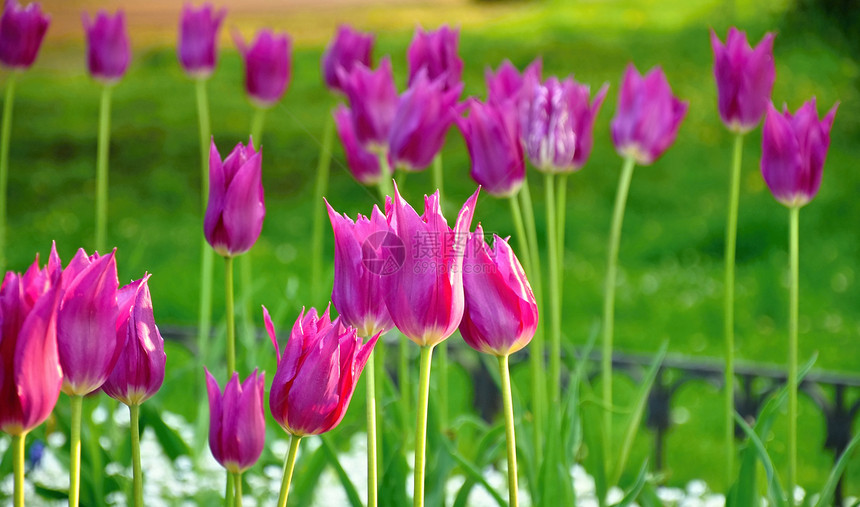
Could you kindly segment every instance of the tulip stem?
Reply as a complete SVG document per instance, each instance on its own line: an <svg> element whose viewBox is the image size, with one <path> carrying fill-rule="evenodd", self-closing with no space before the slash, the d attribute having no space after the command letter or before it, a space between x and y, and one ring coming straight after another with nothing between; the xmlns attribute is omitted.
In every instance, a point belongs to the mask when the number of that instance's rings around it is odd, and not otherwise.
<svg viewBox="0 0 860 507"><path fill-rule="evenodd" d="M23 507L25 495L24 486L25 462L25 446L26 432L13 436L13 448L14 488L14 507Z"/></svg>
<svg viewBox="0 0 860 507"><path fill-rule="evenodd" d="M740 179L742 158L743 134L736 134L734 144L726 233L725 251L724 312L725 354L725 378L724 382L726 474L727 484L732 484L735 454L734 441L734 415L735 411L734 398L734 307L735 285L735 262Z"/></svg>
<svg viewBox="0 0 860 507"><path fill-rule="evenodd" d="M267 109L256 107L253 115L250 134L254 149L259 150L262 143L262 137Z"/></svg>
<svg viewBox="0 0 860 507"><path fill-rule="evenodd" d="M99 122L97 154L96 195L96 250L104 253L106 249L108 189L108 170L110 127L110 116L112 85L107 85L102 87Z"/></svg>
<svg viewBox="0 0 860 507"><path fill-rule="evenodd" d="M383 176L380 180L378 184L378 189L380 196L380 198L382 205L383 210L384 208L387 196L393 198L394 192L392 182L390 176Z"/></svg>
<svg viewBox="0 0 860 507"><path fill-rule="evenodd" d="M550 377L549 383L550 391L550 399L556 402L560 400L561 376L561 329L563 292L564 262L564 247L565 225L567 182L568 176L565 172L557 175L556 200L555 204L556 218L556 244L557 252L555 257L556 267L556 276L552 282L555 286L555 298L553 316L553 333L550 350L549 365Z"/></svg>
<svg viewBox="0 0 860 507"><path fill-rule="evenodd" d="M559 279L559 262L558 258L559 250L557 243L558 237L555 186L555 173L545 173L545 193L547 220L547 244L549 268L550 321L550 358L549 399L551 403L557 403L560 397L558 372L554 369L556 365L556 360L553 356L556 349L556 344L560 342L561 327L559 290L560 286Z"/></svg>
<svg viewBox="0 0 860 507"><path fill-rule="evenodd" d="M602 388L604 415L604 456L609 457L612 438L612 362L615 294L619 245L627 197L636 161L631 157L627 157L624 162L616 195L608 248L607 270L603 311L603 336L601 366Z"/></svg>
<svg viewBox="0 0 860 507"><path fill-rule="evenodd" d="M797 478L797 423L798 401L798 324L799 288L799 206L792 206L790 210L790 291L789 314L789 366L788 381L789 403L789 461L788 494L789 504L794 506L794 490Z"/></svg>
<svg viewBox="0 0 860 507"><path fill-rule="evenodd" d="M290 485L295 465L296 458L300 441L302 437L296 435L292 435L290 448L286 457L285 458L283 476L278 503L278 507L286 507Z"/></svg>
<svg viewBox="0 0 860 507"><path fill-rule="evenodd" d="M233 276L233 257L227 256L225 259L225 293L226 311L227 343L227 373L229 378L236 370L235 347L235 332L234 309Z"/></svg>
<svg viewBox="0 0 860 507"><path fill-rule="evenodd" d="M518 243L520 247L519 250L529 275L533 273L533 267L530 250L523 220L522 211L520 207L519 201L516 195L513 195L508 198L510 206Z"/></svg>
<svg viewBox="0 0 860 507"><path fill-rule="evenodd" d="M317 175L314 198L311 209L314 209L313 218L311 268L311 301L319 301L323 294L323 288L321 270L323 254L323 227L324 219L327 215L323 200L328 187L330 163L334 132L334 121L332 115L328 115L325 125L316 173Z"/></svg>
<svg viewBox="0 0 860 507"><path fill-rule="evenodd" d="M369 356L364 369L366 384L367 441L368 454L367 455L367 484L368 488L367 507L376 507L377 503L377 432L376 401L375 360L375 350Z"/></svg>
<svg viewBox="0 0 860 507"><path fill-rule="evenodd" d="M78 507L80 499L79 495L80 491L80 472L81 450L81 433L83 396L79 395L70 395L71 419L70 454L70 470L69 503L69 507Z"/></svg>
<svg viewBox="0 0 860 507"><path fill-rule="evenodd" d="M439 196L440 210L443 206L444 199L443 186L443 169L442 156L440 151L434 158L432 164L432 170L433 186L439 191Z"/></svg>
<svg viewBox="0 0 860 507"><path fill-rule="evenodd" d="M235 473L232 473L235 492L234 495L234 503L235 507L242 507L242 474L239 472Z"/></svg>
<svg viewBox="0 0 860 507"><path fill-rule="evenodd" d="M426 456L426 437L430 375L433 349L433 345L421 346L420 359L420 369L419 392L417 411L416 434L416 446L414 458L414 488L413 507L424 507L424 483Z"/></svg>
<svg viewBox="0 0 860 507"><path fill-rule="evenodd" d="M226 475L225 502L225 507L233 507L234 503L234 487L233 474L227 470Z"/></svg>
<svg viewBox="0 0 860 507"><path fill-rule="evenodd" d="M543 319L539 319L535 335L530 345L530 361L533 385L532 389L534 422L535 456L536 462L541 463L543 441L542 436L544 417L546 410L546 382L544 366L544 352L545 348ZM534 210L529 188L527 176L519 193L522 203L522 208L525 220L526 231L532 264L532 271L529 276L539 309L543 310L542 299L542 273L537 238Z"/></svg>
<svg viewBox="0 0 860 507"><path fill-rule="evenodd" d="M16 72L8 74L2 120L2 134L0 134L0 273L5 273L6 255L5 249L6 239L7 217L8 177L8 162L13 112L14 98L16 78Z"/></svg>
<svg viewBox="0 0 860 507"><path fill-rule="evenodd" d="M139 427L140 405L135 403L129 406L130 414L132 459L133 469L133 483L134 503L135 507L141 507L144 505L143 501L142 478L140 447L140 429Z"/></svg>
<svg viewBox="0 0 860 507"><path fill-rule="evenodd" d="M506 432L508 474L509 502L510 507L518 507L518 487L516 447L514 417L509 366L509 355L498 357L501 380L501 387L503 402Z"/></svg>

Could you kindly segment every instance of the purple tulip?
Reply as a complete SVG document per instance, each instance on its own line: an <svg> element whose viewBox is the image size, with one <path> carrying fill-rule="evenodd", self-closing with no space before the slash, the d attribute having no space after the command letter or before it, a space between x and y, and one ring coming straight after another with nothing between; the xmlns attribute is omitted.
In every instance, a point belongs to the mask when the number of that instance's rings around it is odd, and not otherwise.
<svg viewBox="0 0 860 507"><path fill-rule="evenodd" d="M503 61L495 73L488 67L485 72L485 78L487 89L487 103L499 104L510 101L521 102L522 89L525 82L540 83L542 71L542 60L538 58L525 69L522 74L507 60Z"/></svg>
<svg viewBox="0 0 860 507"><path fill-rule="evenodd" d="M450 228L441 212L438 191L429 197L425 195L425 211L422 217L403 199L396 186L393 202L390 197L386 204L386 213L390 229L400 240L400 247L404 253L402 266L383 278L383 296L394 324L405 336L420 346L434 346L446 339L457 329L463 314L463 256L476 203L480 188L466 201L458 215L455 227Z"/></svg>
<svg viewBox="0 0 860 507"><path fill-rule="evenodd" d="M394 80L390 59L386 57L381 60L377 70L372 70L361 64L355 64L349 73L339 68L338 73L342 89L348 99L352 113L354 131L358 140L367 150L377 153L387 150L390 131L398 105L398 95Z"/></svg>
<svg viewBox="0 0 860 507"><path fill-rule="evenodd" d="M385 217L375 205L369 219L359 214L354 222L348 216L339 214L325 201L335 237L334 280L332 294L332 301L344 322L357 329L359 336L368 337L392 328L393 324L382 296L381 278L384 266L380 265L386 258L386 241L390 235Z"/></svg>
<svg viewBox="0 0 860 507"><path fill-rule="evenodd" d="M111 374L102 389L109 396L127 405L138 405L150 398L159 390L164 380L166 359L163 340L154 320L151 296L147 283L149 275L121 288L117 294L119 311L116 328L120 339L124 339L126 344Z"/></svg>
<svg viewBox="0 0 860 507"><path fill-rule="evenodd" d="M410 87L418 79L421 69L426 69L427 77L431 80L442 78L444 91L453 90L460 87L457 96L462 89L462 80L463 62L457 54L459 31L444 25L435 31L425 31L420 26L416 28L413 38L407 51L409 74L408 83Z"/></svg>
<svg viewBox="0 0 860 507"><path fill-rule="evenodd" d="M835 104L823 119L819 120L814 98L804 104L793 116L784 105L783 113L778 112L773 106L769 105L763 126L761 168L763 177L771 192L778 201L788 207L800 207L808 203L817 193L819 189L825 160L830 141L830 132L839 103Z"/></svg>
<svg viewBox="0 0 860 507"><path fill-rule="evenodd" d="M23 276L13 272L7 273L0 288L0 430L11 435L23 435L42 423L51 413L59 396L63 375L58 356L56 333L56 311L59 299L61 265L53 247L48 265L40 270L38 263L38 257Z"/></svg>
<svg viewBox="0 0 860 507"><path fill-rule="evenodd" d="M37 55L50 21L50 17L42 13L39 3L32 3L23 8L16 0L8 0L0 18L0 62L8 68L21 70L29 68L33 63Z"/></svg>
<svg viewBox="0 0 860 507"><path fill-rule="evenodd" d="M626 69L620 91L616 113L611 123L612 138L618 153L623 157L632 157L638 165L649 165L658 159L675 140L679 126L688 109L688 103L677 99L673 94L662 69L655 67L643 78L634 65L630 64Z"/></svg>
<svg viewBox="0 0 860 507"><path fill-rule="evenodd" d="M463 318L459 328L466 343L478 351L499 356L506 356L519 350L529 343L535 332L538 321L538 307L533 293L522 267L506 240L494 235L494 248L490 248L484 241L482 227L478 225L476 231L471 234L463 269L463 278L465 301Z"/></svg>
<svg viewBox="0 0 860 507"><path fill-rule="evenodd" d="M211 4L207 3L196 9L190 4L186 4L183 8L180 20L177 53L179 61L186 73L193 78L208 78L214 70L217 63L217 42L219 29L226 14L226 9L215 10Z"/></svg>
<svg viewBox="0 0 860 507"><path fill-rule="evenodd" d="M443 146L446 134L457 113L455 107L463 86L459 83L446 91L440 78L430 82L423 70L406 91L401 95L390 130L389 143L391 158L395 166L410 171L418 171L430 165Z"/></svg>
<svg viewBox="0 0 860 507"><path fill-rule="evenodd" d="M355 179L365 185L377 185L384 177L390 177L390 173L383 174L377 155L365 149L358 140L354 129L352 113L347 107L340 105L333 113L336 128L343 147L348 168Z"/></svg>
<svg viewBox="0 0 860 507"><path fill-rule="evenodd" d="M248 251L257 240L261 232L265 215L264 195L261 168L262 156L261 151L254 151L253 143L250 138L246 147L239 142L231 153L222 162L213 139L210 149L210 189L207 209L204 220L204 233L208 242L218 254L227 257L240 255Z"/></svg>
<svg viewBox="0 0 860 507"><path fill-rule="evenodd" d="M246 91L255 105L262 108L270 108L281 99L287 88L290 79L291 57L291 38L286 34L275 34L269 29L260 30L249 48L240 35L234 33L234 40L244 60L245 68L245 83Z"/></svg>
<svg viewBox="0 0 860 507"><path fill-rule="evenodd" d="M114 252L102 257L97 253L89 257L81 248L62 273L61 284L64 291L57 318L57 339L60 362L64 373L63 391L70 395L86 395L100 388L108 378L125 346L126 337L117 333L118 304L117 299L118 287L117 270Z"/></svg>
<svg viewBox="0 0 860 507"><path fill-rule="evenodd" d="M331 90L342 92L343 88L338 69L343 69L348 75L357 62L367 67L371 67L371 54L374 41L374 35L356 31L347 25L340 25L335 36L324 51L321 62L324 82Z"/></svg>
<svg viewBox="0 0 860 507"><path fill-rule="evenodd" d="M270 410L275 420L290 434L300 437L324 433L337 426L345 414L359 378L378 338L378 334L370 338L364 344L354 328L345 326L340 317L331 322L328 307L321 317L313 307L307 313L303 310L294 325L282 356L268 311L263 307L265 325L275 348L278 364L270 392Z"/></svg>
<svg viewBox="0 0 860 507"><path fill-rule="evenodd" d="M124 14L121 9L112 17L101 9L96 15L94 20L91 20L88 14L84 13L82 19L87 38L87 57L88 69L93 78L106 84L113 84L119 81L124 75L127 69L131 58L129 38L126 30Z"/></svg>
<svg viewBox="0 0 860 507"><path fill-rule="evenodd" d="M223 396L218 383L206 369L206 375L210 412L210 420L209 443L211 452L217 461L230 473L242 473L256 463L260 456L264 447L266 430L264 400L265 374L255 371L240 384L238 372L234 372L225 386Z"/></svg>
<svg viewBox="0 0 860 507"><path fill-rule="evenodd" d="M745 133L755 128L761 120L769 104L775 77L775 68L773 54L774 33L767 33L755 49L751 48L745 33L732 27L729 32L724 46L715 32L711 29L711 43L714 55L714 73L718 90L718 107L722 121L732 132Z"/></svg>
<svg viewBox="0 0 860 507"><path fill-rule="evenodd" d="M472 162L470 174L475 181L490 194L496 197L508 197L516 194L522 185L525 175L525 168L523 150L520 140L519 127L514 103L510 101L498 103L483 103L474 99L469 101L469 116L455 119L465 139Z"/></svg>

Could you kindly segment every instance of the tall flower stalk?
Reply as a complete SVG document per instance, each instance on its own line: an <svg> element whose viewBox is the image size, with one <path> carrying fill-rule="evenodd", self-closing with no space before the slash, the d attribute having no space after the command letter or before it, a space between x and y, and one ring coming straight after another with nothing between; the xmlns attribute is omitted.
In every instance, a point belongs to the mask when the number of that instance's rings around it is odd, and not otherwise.
<svg viewBox="0 0 860 507"><path fill-rule="evenodd" d="M108 174L110 131L110 116L112 85L104 85L102 89L100 104L97 153L96 188L96 213L95 217L96 229L96 237L95 242L96 250L104 251L106 247L107 236Z"/></svg>
<svg viewBox="0 0 860 507"><path fill-rule="evenodd" d="M2 127L2 131L0 131L0 273L5 272L6 252L5 246L6 242L6 238L8 199L8 163L9 149L13 112L16 77L16 72L8 75L6 84L5 99L3 104Z"/></svg>

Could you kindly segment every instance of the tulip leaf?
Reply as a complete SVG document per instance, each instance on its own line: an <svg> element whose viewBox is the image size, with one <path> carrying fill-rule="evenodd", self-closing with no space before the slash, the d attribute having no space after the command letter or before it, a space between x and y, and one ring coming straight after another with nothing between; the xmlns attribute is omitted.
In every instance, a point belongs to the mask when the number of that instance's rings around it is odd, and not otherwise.
<svg viewBox="0 0 860 507"><path fill-rule="evenodd" d="M346 495L350 503L354 507L362 507L362 501L354 485L338 459L336 451L326 435L321 435L322 444L321 448L330 465L333 467L344 489Z"/></svg>
<svg viewBox="0 0 860 507"><path fill-rule="evenodd" d="M595 396L588 380L583 378L583 393L581 405L581 412L583 420L587 422L583 424L584 454L583 460L586 470L592 474L595 485L595 493L600 506L604 506L608 488L606 481L606 464L603 450L604 430L601 421L604 408Z"/></svg>
<svg viewBox="0 0 860 507"><path fill-rule="evenodd" d="M446 484L455 463L449 451L450 442L447 436L440 428L440 422L438 416L439 398L431 395L428 413L426 456L425 495L425 505L431 507L445 505Z"/></svg>
<svg viewBox="0 0 860 507"><path fill-rule="evenodd" d="M477 447L476 456L473 462L470 462L457 451L452 449L451 454L466 473L466 480L458 492L452 507L466 507L469 495L476 483L482 484L488 492L504 504L504 500L489 484L480 471L496 457L502 448L505 436L505 429L503 424L499 424L487 431L481 439Z"/></svg>
<svg viewBox="0 0 860 507"><path fill-rule="evenodd" d="M756 451L761 462L764 467L767 478L768 490L768 499L777 507L783 507L787 505L779 479L769 455L763 443L755 431L737 412L734 417L736 421L747 435L752 446Z"/></svg>
<svg viewBox="0 0 860 507"><path fill-rule="evenodd" d="M68 489L59 490L51 488L35 483L34 486L35 492L41 497L50 500L68 500L69 494Z"/></svg>
<svg viewBox="0 0 860 507"><path fill-rule="evenodd" d="M148 404L142 404L141 409L140 418L141 434L146 426L152 428L159 443L165 453L171 461L175 461L179 456L185 455L190 456L191 452L188 445L177 432L163 421L156 409Z"/></svg>
<svg viewBox="0 0 860 507"><path fill-rule="evenodd" d="M306 457L300 453L294 474L289 495L290 505L301 507L307 507L313 504L314 498L314 492L318 483L316 478L320 477L325 469L327 461L325 452L321 446L313 451L313 453ZM303 477L312 478L312 480L302 479Z"/></svg>
<svg viewBox="0 0 860 507"><path fill-rule="evenodd" d="M613 505L613 507L625 507L631 505L640 495L648 481L648 460L646 459L642 465L636 479L630 489L621 500Z"/></svg>
<svg viewBox="0 0 860 507"><path fill-rule="evenodd" d="M860 441L860 432L852 438L852 439L841 455L832 470L824 486L821 490L816 507L826 507L831 504L833 497L837 485L844 471L847 466L851 456Z"/></svg>

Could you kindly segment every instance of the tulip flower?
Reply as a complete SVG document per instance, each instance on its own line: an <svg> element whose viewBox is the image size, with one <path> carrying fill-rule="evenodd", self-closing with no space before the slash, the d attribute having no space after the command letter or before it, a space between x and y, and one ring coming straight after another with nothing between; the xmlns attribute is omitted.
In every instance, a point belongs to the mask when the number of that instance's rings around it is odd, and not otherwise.
<svg viewBox="0 0 860 507"><path fill-rule="evenodd" d="M210 450L217 461L231 473L242 473L255 464L262 452L265 440L265 409L264 404L265 374L255 371L241 383L238 373L234 372L222 391L218 383L207 369L206 375L210 412L210 425L209 438Z"/></svg>
<svg viewBox="0 0 860 507"><path fill-rule="evenodd" d="M331 321L328 307L320 317L314 308L300 314L293 327L282 355L268 309L263 307L265 327L274 346L278 364L271 388L269 402L271 412L274 418L292 437L291 448L286 458L285 469L278 506L285 505L299 441L306 436L325 433L338 425L346 412L358 380L379 336L375 335L363 343L355 328L344 325L341 316Z"/></svg>
<svg viewBox="0 0 860 507"><path fill-rule="evenodd" d="M830 132L838 106L837 104L819 121L814 98L807 102L794 114L790 113L785 105L782 114L770 104L765 119L762 138L761 170L765 181L777 201L788 207L802 207L814 198L819 189L825 160L830 141Z"/></svg>
<svg viewBox="0 0 860 507"><path fill-rule="evenodd" d="M0 63L11 69L22 70L29 68L33 63L37 55L50 21L50 17L42 13L39 3L33 3L23 8L17 0L8 0L5 5L0 22Z"/></svg>
<svg viewBox="0 0 860 507"><path fill-rule="evenodd" d="M539 83L541 79L542 67L542 60L538 58L526 67L521 75L509 60L504 60L495 73L488 67L485 72L485 79L487 90L487 102L497 104L513 100L518 103L521 101L521 94L524 83Z"/></svg>
<svg viewBox="0 0 860 507"><path fill-rule="evenodd" d="M87 39L87 60L89 73L97 80L107 85L116 83L123 77L127 69L131 58L129 38L126 30L124 14L121 10L111 17L107 12L100 10L93 21L85 12L82 17Z"/></svg>
<svg viewBox="0 0 860 507"><path fill-rule="evenodd" d="M390 130L389 143L391 158L395 166L410 171L418 171L428 166L441 149L447 132L456 115L455 105L462 90L462 83L457 84L445 91L442 79L430 81L423 70L400 97Z"/></svg>
<svg viewBox="0 0 860 507"><path fill-rule="evenodd" d="M611 123L612 139L619 154L624 157L630 157L639 165L649 165L656 161L674 141L679 127L688 109L688 103L677 99L673 94L661 68L655 67L643 77L632 63L626 69L620 91L618 105L615 116Z"/></svg>
<svg viewBox="0 0 860 507"><path fill-rule="evenodd" d="M443 89L447 91L458 89L457 98L462 90L462 81L463 61L459 57L457 53L459 30L444 25L435 31L426 31L420 26L416 28L413 38L407 51L409 74L408 83L410 87L417 80L422 68L426 70L429 80L443 79Z"/></svg>
<svg viewBox="0 0 860 507"><path fill-rule="evenodd" d="M238 49L243 58L245 66L245 85L246 91L257 108L268 109L281 99L287 88L290 78L291 56L291 39L286 33L276 34L270 30L264 29L259 32L249 47L237 33L234 37Z"/></svg>
<svg viewBox="0 0 860 507"><path fill-rule="evenodd" d="M343 146L348 169L354 178L364 185L377 185L384 179L390 178L390 173L384 172L381 166L377 155L367 150L358 140L354 128L351 111L345 106L341 105L333 112L333 116L337 132Z"/></svg>
<svg viewBox="0 0 860 507"><path fill-rule="evenodd" d="M357 139L366 149L375 153L383 153L387 151L390 131L398 105L398 97L393 75L390 59L386 57L380 61L378 68L374 70L357 63L348 74L343 68L337 71L343 91L348 98L352 115L354 130Z"/></svg>
<svg viewBox="0 0 860 507"><path fill-rule="evenodd" d="M228 258L246 253L254 244L261 233L265 210L261 168L262 156L261 151L255 151L251 139L246 146L239 142L222 162L214 141L211 142L209 168L210 187L209 200L204 222L204 231L207 241L218 254Z"/></svg>
<svg viewBox="0 0 860 507"><path fill-rule="evenodd" d="M519 126L514 102L483 103L474 99L469 101L469 116L465 118L457 117L456 122L464 137L472 162L470 174L475 181L490 194L496 197L512 197L519 191L525 177L525 168L522 144L520 143Z"/></svg>
<svg viewBox="0 0 860 507"><path fill-rule="evenodd" d="M183 8L179 26L179 39L177 47L177 56L184 70L190 77L204 79L209 77L216 67L218 52L217 47L218 33L222 22L226 14L226 9L215 10L211 4L207 3L196 9L190 4L186 4Z"/></svg>
<svg viewBox="0 0 860 507"><path fill-rule="evenodd" d="M718 92L718 106L721 119L729 130L735 133L745 133L755 128L761 120L769 104L775 77L775 68L773 54L774 33L767 33L754 50L748 42L746 34L731 26L724 45L713 30L711 30L711 43L714 55L714 76L716 80Z"/></svg>
<svg viewBox="0 0 860 507"><path fill-rule="evenodd" d="M342 92L343 89L338 69L342 69L348 75L357 62L369 68L371 64L371 54L375 35L359 32L346 25L340 25L334 38L330 41L323 54L321 62L323 79L327 87L334 91Z"/></svg>

